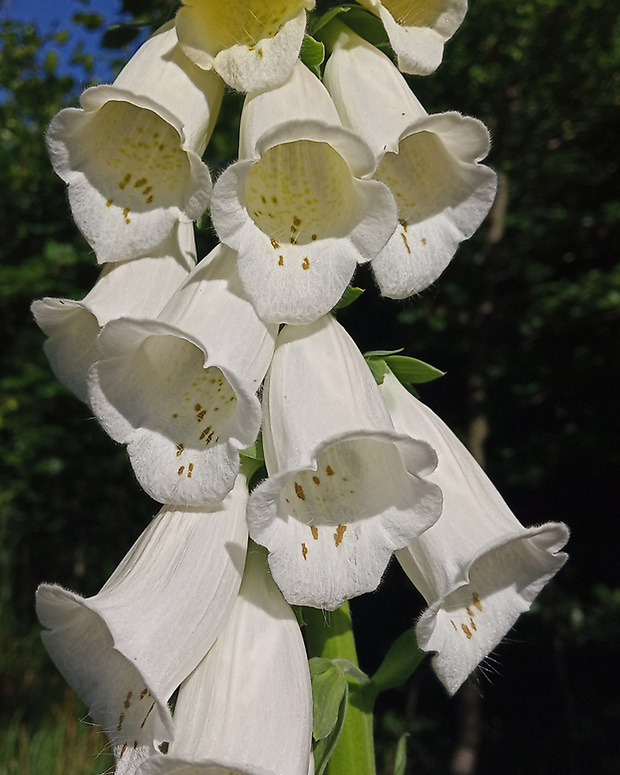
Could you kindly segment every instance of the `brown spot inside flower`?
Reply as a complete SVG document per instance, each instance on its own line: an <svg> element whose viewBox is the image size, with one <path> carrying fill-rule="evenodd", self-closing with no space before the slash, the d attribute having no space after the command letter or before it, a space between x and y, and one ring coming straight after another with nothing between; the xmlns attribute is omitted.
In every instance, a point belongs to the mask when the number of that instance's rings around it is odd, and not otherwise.
<svg viewBox="0 0 620 775"><path fill-rule="evenodd" d="M319 535L318 528L317 526L311 525L310 527L312 535L314 540L318 540Z"/></svg>
<svg viewBox="0 0 620 775"><path fill-rule="evenodd" d="M471 631L467 625L463 624L461 624L461 628L465 634L467 638L467 639L471 639L473 635Z"/></svg>
<svg viewBox="0 0 620 775"><path fill-rule="evenodd" d="M480 599L478 595L474 591L473 596L473 603L476 608L480 611L482 611L482 607Z"/></svg>
<svg viewBox="0 0 620 775"><path fill-rule="evenodd" d="M302 554L305 561L307 558L308 551L307 547L305 543L302 543Z"/></svg>
<svg viewBox="0 0 620 775"><path fill-rule="evenodd" d="M302 268L305 270L309 269L310 265L310 263L308 257L306 257L308 256L304 257L302 264Z"/></svg>
<svg viewBox="0 0 620 775"><path fill-rule="evenodd" d="M346 525L338 525L334 534L335 544L337 548L342 541L347 527Z"/></svg>
<svg viewBox="0 0 620 775"><path fill-rule="evenodd" d="M297 497L302 500L305 500L306 497L303 488L296 482L295 481L294 486L294 487Z"/></svg>
<svg viewBox="0 0 620 775"><path fill-rule="evenodd" d="M334 474L334 472L332 468L328 465L326 468L326 472L328 476L333 476Z"/></svg>

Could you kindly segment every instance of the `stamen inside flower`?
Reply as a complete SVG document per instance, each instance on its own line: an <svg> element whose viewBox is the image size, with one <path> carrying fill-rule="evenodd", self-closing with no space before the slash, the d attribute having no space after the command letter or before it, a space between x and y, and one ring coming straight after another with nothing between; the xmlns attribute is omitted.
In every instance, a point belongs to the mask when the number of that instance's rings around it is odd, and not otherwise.
<svg viewBox="0 0 620 775"><path fill-rule="evenodd" d="M403 477L406 473L398 449L392 444L370 439L358 439L335 444L319 455L316 470L298 472L281 490L280 501L282 510L304 524L320 526L348 524L382 513L385 509L385 491L389 490L398 493L402 488Z"/></svg>
<svg viewBox="0 0 620 775"><path fill-rule="evenodd" d="M305 4L299 0L281 0L277 2L262 0L209 0L209 2L185 2L186 6L192 7L192 11L200 16L197 22L208 36L210 44L220 50L228 48L236 44L254 45L262 39L274 37L288 20L297 15Z"/></svg>
<svg viewBox="0 0 620 775"><path fill-rule="evenodd" d="M356 223L356 206L357 200L353 177L345 160L327 143L304 140L277 145L267 150L251 170L245 184L246 208L260 230L279 244L306 244L319 238L346 236Z"/></svg>
<svg viewBox="0 0 620 775"><path fill-rule="evenodd" d="M437 135L430 132L423 131L408 136L401 141L398 153L387 152L375 172L374 178L384 183L391 189L399 208L399 218L412 223L424 220L452 205L460 188L454 161Z"/></svg>
<svg viewBox="0 0 620 775"><path fill-rule="evenodd" d="M390 13L396 22L403 26L428 27L433 25L445 9L446 4L445 0L382 0L382 4Z"/></svg>
<svg viewBox="0 0 620 775"><path fill-rule="evenodd" d="M79 141L80 165L88 179L107 199L107 206L115 205L122 208L126 221L131 222L131 211L141 211L178 204L180 194L189 176L190 167L186 152L181 147L181 139L176 129L154 112L122 101L109 101L100 108L82 133Z"/></svg>
<svg viewBox="0 0 620 775"><path fill-rule="evenodd" d="M183 453L189 449L200 450L217 443L236 412L237 398L233 389L220 370L215 367L203 368L204 355L197 347L183 339L172 336L151 336L144 341L137 354L134 376L142 383L143 388L137 393L148 395L146 424L152 428L156 418L158 432L177 442L177 456L180 467L184 461Z"/></svg>

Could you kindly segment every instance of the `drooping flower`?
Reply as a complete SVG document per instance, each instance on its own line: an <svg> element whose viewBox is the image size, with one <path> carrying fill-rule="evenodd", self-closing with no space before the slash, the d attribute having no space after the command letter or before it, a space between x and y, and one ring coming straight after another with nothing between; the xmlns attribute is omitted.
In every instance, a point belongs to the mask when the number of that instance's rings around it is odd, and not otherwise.
<svg viewBox="0 0 620 775"><path fill-rule="evenodd" d="M216 120L223 93L223 83L216 74L203 71L185 57L178 45L174 28L170 22L143 45L120 73L114 84L91 87L82 94L81 107L62 110L51 122L47 135L47 144L55 171L68 185L69 200L76 223L94 250L100 263L125 260L150 254L164 241L179 220L196 220L208 206L211 190L210 173L201 158Z"/></svg>
<svg viewBox="0 0 620 775"><path fill-rule="evenodd" d="M434 468L437 459L428 445L396 432L367 365L353 341L330 314L307 326L287 326L280 332L263 395L263 445L269 478L253 491L248 506L248 521L251 538L269 549L269 563L275 580L289 603L335 609L346 599L376 589L393 551L404 547L436 521L442 508L440 490L423 478Z"/></svg>
<svg viewBox="0 0 620 775"><path fill-rule="evenodd" d="M396 555L404 570L429 604L416 625L419 646L426 651L436 652L432 662L435 671L450 693L454 693L473 670L496 646L514 624L520 614L528 609L538 593L568 559L560 550L569 538L565 524L551 522L527 529L518 521L479 465L460 441L432 411L408 392L389 370L380 388L396 429L427 442L437 451L438 466L428 478L442 489L444 501L442 516L435 524Z"/></svg>
<svg viewBox="0 0 620 775"><path fill-rule="evenodd" d="M212 219L221 241L238 251L238 267L243 286L261 318L270 322L309 323L326 313L337 303L350 280L357 263L375 258L397 226L397 208L389 189L377 180L361 179L374 171L376 160L367 145L351 131L343 128L331 99L320 81L299 61L290 79L279 89L247 97L242 114L239 152L240 160L226 170L215 185L211 208Z"/></svg>
<svg viewBox="0 0 620 775"><path fill-rule="evenodd" d="M192 223L185 222L178 224L166 241L148 257L106 264L97 283L84 299L77 301L67 299L46 297L33 303L31 309L39 326L48 337L44 349L56 377L82 401L88 402L87 373L100 356L97 340L101 327L111 320L125 316L157 316L175 291L187 277L196 262L195 248Z"/></svg>
<svg viewBox="0 0 620 775"><path fill-rule="evenodd" d="M45 646L62 675L89 707L90 714L108 735L116 760L116 775L133 775L141 761L155 753L160 742L174 740L174 726L167 703L172 694L200 662L223 629L240 586L247 542L245 515L247 492L245 478L241 476L223 503L206 510L166 505L142 534L98 595L86 599L55 585L41 585L37 592L37 613L46 630L42 635Z"/></svg>
<svg viewBox="0 0 620 775"><path fill-rule="evenodd" d="M325 83L339 112L343 124L360 135L376 154L379 163L373 177L387 184L396 200L399 211L399 225L385 246L372 262L372 268L383 295L395 298L404 298L422 290L436 280L450 262L460 242L472 236L490 209L496 193L496 175L491 169L479 163L489 153L489 133L480 121L454 112L428 115L392 62L374 47L341 25L342 29L325 70Z"/></svg>
<svg viewBox="0 0 620 775"><path fill-rule="evenodd" d="M280 86L289 76L297 59L305 31L306 11L314 8L315 0L183 0L183 7L176 16L176 26L180 44L186 55L200 67L206 70L214 69L230 87L242 92L260 92Z"/></svg>
<svg viewBox="0 0 620 775"><path fill-rule="evenodd" d="M250 544L242 585L224 629L201 663L181 686L174 713L175 736L167 754L155 755L141 766L138 775L170 775L184 773L196 775L234 774L245 775L307 775L311 769L312 704L310 679L305 647L295 615L270 577L263 551Z"/></svg>
<svg viewBox="0 0 620 775"><path fill-rule="evenodd" d="M360 4L366 7L381 19L391 45L397 56L399 70L410 74L427 75L435 71L442 61L444 44L456 31L462 22L467 10L467 0L359 0Z"/></svg>
<svg viewBox="0 0 620 775"><path fill-rule="evenodd" d="M139 482L150 496L163 503L201 505L219 502L232 486L239 467L239 451L255 442L261 423L261 407L256 395L271 360L277 326L266 326L256 315L251 304L240 295L234 253L221 244L195 268L158 317L114 319L103 328L98 341L101 356L89 374L89 401L102 426L117 441L128 445L129 458Z"/></svg>

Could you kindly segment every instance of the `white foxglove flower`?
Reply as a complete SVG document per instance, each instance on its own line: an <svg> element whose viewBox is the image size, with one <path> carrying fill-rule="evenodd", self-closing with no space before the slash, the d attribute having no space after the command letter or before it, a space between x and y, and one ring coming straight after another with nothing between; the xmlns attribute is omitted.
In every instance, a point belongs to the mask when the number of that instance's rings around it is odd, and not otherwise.
<svg viewBox="0 0 620 775"><path fill-rule="evenodd" d="M263 553L251 544L240 591L225 627L212 648L190 677L181 685L174 713L175 736L167 755L156 755L140 767L139 775L170 775L183 772L195 775L235 774L242 775L308 775L311 760L312 708L310 679L304 643L295 616L271 578Z"/></svg>
<svg viewBox="0 0 620 775"><path fill-rule="evenodd" d="M208 206L211 190L210 173L201 158L217 117L223 93L223 84L217 75L203 71L186 58L178 46L174 27L170 22L146 42L120 73L114 84L89 88L81 95L81 107L62 110L51 122L47 135L48 148L55 171L68 185L69 199L76 223L94 250L100 263L148 256L169 234L178 220L196 220Z"/></svg>
<svg viewBox="0 0 620 775"><path fill-rule="evenodd" d="M489 133L481 121L452 112L429 116L413 94L406 81L386 56L355 34L343 28L325 69L325 83L334 101L344 125L358 133L373 150L379 161L374 177L387 185L397 201L399 212L399 225L383 249L372 262L372 268L383 295L395 298L403 298L423 290L436 280L450 262L460 242L472 236L490 209L496 193L496 175L491 169L479 163L489 153Z"/></svg>
<svg viewBox="0 0 620 775"><path fill-rule="evenodd" d="M97 339L102 326L111 320L124 316L157 316L175 291L187 277L196 262L193 225L187 222L178 224L166 241L148 257L106 264L97 283L84 299L77 301L67 299L46 297L33 303L31 309L39 326L48 337L44 349L56 377L82 401L88 402L86 377L89 369L99 358Z"/></svg>
<svg viewBox="0 0 620 775"><path fill-rule="evenodd" d="M239 451L254 442L261 424L261 407L256 395L271 360L278 326L267 326L257 317L251 304L239 295L234 253L221 245L198 264L158 317L113 320L103 328L97 344L102 355L89 374L89 402L105 430L117 441L128 445L128 455L139 482L150 496L163 503L201 505L219 502L232 486L239 467Z"/></svg>
<svg viewBox="0 0 620 775"><path fill-rule="evenodd" d="M240 476L235 487L223 503L207 510L166 505L141 536L99 593L86 599L57 586L41 585L37 592L37 613L46 630L42 635L46 649L65 678L88 706L91 715L109 737L116 760L116 775L132 775L143 760L155 753L160 742L174 740L174 726L167 703L176 689L198 665L223 628L239 590L247 542L245 515L247 492L245 477Z"/></svg>
<svg viewBox="0 0 620 775"><path fill-rule="evenodd" d="M321 82L299 61L290 79L281 88L246 98L241 121L239 160L225 171L215 185L211 208L212 220L222 242L238 251L238 267L243 286L261 318L270 322L309 323L335 306L349 283L357 263L375 258L397 226L397 207L385 184L361 178L373 173L376 162L370 149L358 136L343 128L331 99Z"/></svg>
<svg viewBox="0 0 620 775"><path fill-rule="evenodd" d="M434 652L433 668L450 693L454 693L473 670L504 637L521 613L528 610L536 595L566 561L566 554L559 552L569 538L565 524L552 522L525 529L515 517L481 468L460 441L432 411L408 392L389 370L380 388L397 430L427 442L437 451L438 466L428 478L442 489L444 501L442 516L432 527L396 555L408 576L425 598L429 606L415 625L421 649Z"/></svg>
<svg viewBox="0 0 620 775"><path fill-rule="evenodd" d="M467 0L359 0L360 4L366 7L381 19L391 45L397 56L399 70L410 74L427 75L435 71L442 61L444 44L455 32L462 22L467 10Z"/></svg>
<svg viewBox="0 0 620 775"><path fill-rule="evenodd" d="M276 349L263 394L263 445L269 478L253 491L248 506L248 521L251 538L269 549L269 562L275 580L289 602L334 610L346 599L376 589L393 551L402 548L436 521L441 511L440 489L423 479L436 465L435 453L428 445L396 432L371 374L357 346L330 314L309 326L286 326L278 337Z"/></svg>
<svg viewBox="0 0 620 775"><path fill-rule="evenodd" d="M180 45L187 56L204 70L214 69L230 87L242 92L255 92L274 88L282 84L289 76L297 59L305 31L306 11L314 8L315 0L204 0L183 0L184 7L177 13L176 26Z"/></svg>

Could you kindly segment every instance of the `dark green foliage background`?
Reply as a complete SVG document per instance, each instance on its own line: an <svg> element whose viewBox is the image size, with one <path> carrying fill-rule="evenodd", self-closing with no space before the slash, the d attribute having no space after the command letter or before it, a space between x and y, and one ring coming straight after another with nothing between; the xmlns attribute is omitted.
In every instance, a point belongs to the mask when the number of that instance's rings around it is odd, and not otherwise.
<svg viewBox="0 0 620 775"><path fill-rule="evenodd" d="M620 29L613 3L581 0L568 4L555 0L472 0L466 22L446 48L445 61L434 76L409 80L428 112L455 110L483 119L494 136L489 163L499 172L508 193L500 239L490 243L488 224L464 247L437 283L418 297L399 303L379 298L366 269L355 280L368 291L339 316L364 350L399 348L448 372L445 378L420 388L421 397L465 437L474 418L483 418L489 431L485 446L488 472L524 524L563 519L572 529L571 560L477 678L483 700L478 770L480 775L614 773L620 768L617 744L620 704L611 676L620 656L620 580L618 570L619 436L620 206L617 139L620 134ZM0 717L3 723L20 714L35 728L62 699L62 685L40 646L32 599L37 583L53 580L85 594L95 593L158 507L135 484L123 451L108 439L85 408L55 381L42 352L44 338L29 313L30 302L45 295L82 298L99 274L92 253L71 222L64 184L52 173L43 143L44 127L61 107L73 103L92 74L95 52L76 51L75 61L85 74L81 83L58 72L55 49L73 45L64 34L45 41L34 27L5 20L0 29L0 306L2 341L0 352ZM399 734L410 732L408 773L448 773L461 719L459 700L447 700L425 664L404 688L385 694L377 722L380 772L390 772L390 756ZM422 603L395 566L390 569L379 592L354 602L354 616L359 626L362 667L372 671L393 639L416 619ZM106 48L122 61L144 27L168 19L175 4L159 0L125 0L122 6L138 24L106 31L94 0L76 22L101 31ZM206 159L215 173L235 158L240 99L229 93ZM215 242L207 218L198 236L203 253Z"/></svg>

